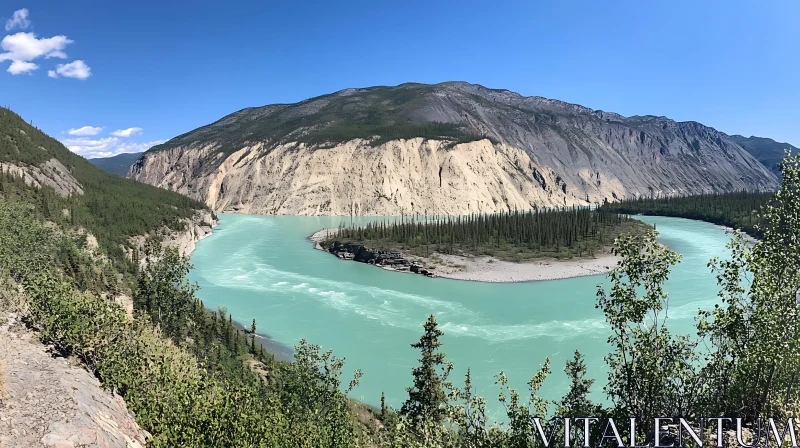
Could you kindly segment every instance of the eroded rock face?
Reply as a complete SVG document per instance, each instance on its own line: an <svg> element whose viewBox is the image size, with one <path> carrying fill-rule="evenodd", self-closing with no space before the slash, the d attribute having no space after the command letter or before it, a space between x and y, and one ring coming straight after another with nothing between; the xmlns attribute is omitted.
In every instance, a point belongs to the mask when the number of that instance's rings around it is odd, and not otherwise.
<svg viewBox="0 0 800 448"><path fill-rule="evenodd" d="M62 447L85 446L112 448L144 447L148 434L140 428L121 397L103 390L98 379L69 359L52 357L34 335L24 327L16 314L0 311L0 448L33 447Z"/></svg>
<svg viewBox="0 0 800 448"><path fill-rule="evenodd" d="M37 166L33 166L21 163L0 163L0 169L4 172L23 179L29 185L38 188L44 186L51 187L59 196L66 197L74 194L83 195L83 188L64 165L58 159L53 158Z"/></svg>
<svg viewBox="0 0 800 448"><path fill-rule="evenodd" d="M723 133L694 122L676 122L663 117L627 117L539 97L523 97L512 92L493 90L465 83L448 83L405 91L403 86L388 88L406 101L392 107L404 110L394 121L452 123L488 138L458 144L447 138L413 138L384 141L358 138L338 144L316 144L301 137L328 124L319 121L321 111L352 107L357 118L362 107L385 106L398 97L375 97L374 89L355 89L290 105L246 109L146 152L130 169L129 177L193 197L218 211L264 214L339 215L457 214L494 212L542 206L584 205L639 196L773 189L777 184L777 177ZM255 124L293 123L299 117L307 117L302 126L277 136L270 134L262 139L247 137L259 131Z"/></svg>
<svg viewBox="0 0 800 448"><path fill-rule="evenodd" d="M155 232L162 240L162 247L172 247L177 248L181 256L189 257L196 247L197 242L211 235L214 227L218 221L209 210L199 210L190 218L183 219L182 222L184 229L171 229L165 226ZM132 260L138 253L140 267L144 267L145 259L145 245L148 235L139 235L129 239L130 244L137 249L136 251L131 247L121 247L125 252L127 257Z"/></svg>

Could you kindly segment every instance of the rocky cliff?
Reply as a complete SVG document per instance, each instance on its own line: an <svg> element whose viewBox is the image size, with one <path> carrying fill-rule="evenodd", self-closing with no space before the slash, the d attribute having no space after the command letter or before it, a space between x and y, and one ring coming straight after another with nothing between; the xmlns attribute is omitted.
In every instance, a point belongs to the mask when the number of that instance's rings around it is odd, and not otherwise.
<svg viewBox="0 0 800 448"><path fill-rule="evenodd" d="M27 185L35 188L48 187L52 188L57 194L63 197L67 197L73 195L81 195L84 193L81 185L74 177L68 168L55 158L51 158L41 164L41 166L30 165L22 162L10 163L6 163L0 162L0 172L10 176L17 177L23 180Z"/></svg>
<svg viewBox="0 0 800 448"><path fill-rule="evenodd" d="M180 220L181 228L171 228L164 226L145 235L134 236L129 239L130 247L121 247L129 260L138 254L140 267L144 266L145 244L149 236L159 237L163 247L177 248L178 252L185 257L189 257L196 247L197 242L211 235L214 227L219 221L209 210L199 210L191 217Z"/></svg>
<svg viewBox="0 0 800 448"><path fill-rule="evenodd" d="M346 90L294 104L245 109L174 139L143 154L131 168L129 178L180 192L223 212L314 215L394 215L415 213L456 214L522 209L534 206L581 205L636 196L772 189L778 178L723 132L692 122L677 122L660 116L628 117L538 97L524 97L516 93L464 83L446 83L434 85L415 84Z"/></svg>

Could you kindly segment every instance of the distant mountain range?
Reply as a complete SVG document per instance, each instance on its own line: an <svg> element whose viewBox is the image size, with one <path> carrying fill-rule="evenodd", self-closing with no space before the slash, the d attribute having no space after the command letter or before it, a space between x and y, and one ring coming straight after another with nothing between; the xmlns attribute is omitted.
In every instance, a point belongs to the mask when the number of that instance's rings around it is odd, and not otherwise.
<svg viewBox="0 0 800 448"><path fill-rule="evenodd" d="M777 185L777 176L747 151L762 154L759 144L743 141L696 122L677 122L661 116L625 116L541 97L524 97L516 93L458 81L433 85L417 84L344 90L293 104L279 104L244 109L148 150L132 167L129 175L136 180L174 190L206 203L217 211L313 215L392 215L422 213L477 213L551 206L598 203L627 197L770 189Z"/></svg>
<svg viewBox="0 0 800 448"><path fill-rule="evenodd" d="M745 149L765 166L774 172L776 175L780 175L778 165L785 155L787 149L794 155L799 149L790 144L778 142L772 139L752 136L746 137L739 135L731 135L730 139Z"/></svg>
<svg viewBox="0 0 800 448"><path fill-rule="evenodd" d="M140 153L125 153L110 157L88 159L91 163L107 172L124 177L126 176L130 167L143 153L139 152Z"/></svg>

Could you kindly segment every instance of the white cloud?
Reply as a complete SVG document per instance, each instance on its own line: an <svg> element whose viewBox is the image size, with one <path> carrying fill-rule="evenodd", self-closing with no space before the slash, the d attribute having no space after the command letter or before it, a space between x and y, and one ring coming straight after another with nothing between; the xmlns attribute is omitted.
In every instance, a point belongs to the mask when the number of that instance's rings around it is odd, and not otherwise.
<svg viewBox="0 0 800 448"><path fill-rule="evenodd" d="M64 139L60 141L73 152L87 158L108 157L124 153L142 152L154 146L165 142L165 140L158 140L147 142L122 142L117 136L97 139L81 138Z"/></svg>
<svg viewBox="0 0 800 448"><path fill-rule="evenodd" d="M10 60L12 63L8 70L9 73L16 74L26 73L35 70L38 66L30 61L43 57L46 58L59 58L63 59L68 56L63 51L68 44L73 43L73 41L62 35L46 38L38 39L34 33L20 33L5 36L0 43L0 48L5 51L0 54L0 61Z"/></svg>
<svg viewBox="0 0 800 448"><path fill-rule="evenodd" d="M34 63L30 62L20 61L13 61L7 70L7 71L13 75L28 73L37 69L38 69L38 65Z"/></svg>
<svg viewBox="0 0 800 448"><path fill-rule="evenodd" d="M70 129L66 132L70 135L75 136L94 136L99 134L103 129L103 127L84 126L83 127Z"/></svg>
<svg viewBox="0 0 800 448"><path fill-rule="evenodd" d="M58 78L59 76L84 80L91 76L91 67L85 64L83 60L76 60L67 64L58 64L55 70L48 70L48 76L52 78Z"/></svg>
<svg viewBox="0 0 800 448"><path fill-rule="evenodd" d="M66 59L65 47L74 42L63 35L46 38L38 38L34 32L18 32L5 36L0 43L0 62L11 61L7 71L13 75L30 73L38 69L39 65L33 61L40 58L55 58ZM65 77L85 80L91 76L91 68L82 60L76 60L66 64L58 64L54 70L48 70L47 75L52 78ZM14 12L13 17L6 22L4 30L9 31L15 28L27 29L31 23L28 19L29 11L23 8Z"/></svg>
<svg viewBox="0 0 800 448"><path fill-rule="evenodd" d="M14 12L12 18L7 21L5 25L5 30L8 31L16 27L23 29L27 29L30 25L31 22L27 19L29 14L28 9L24 8Z"/></svg>
<svg viewBox="0 0 800 448"><path fill-rule="evenodd" d="M132 135L136 135L141 133L143 129L138 127L132 127L130 128L117 130L111 133L113 135L119 137L126 137L124 138L131 137Z"/></svg>

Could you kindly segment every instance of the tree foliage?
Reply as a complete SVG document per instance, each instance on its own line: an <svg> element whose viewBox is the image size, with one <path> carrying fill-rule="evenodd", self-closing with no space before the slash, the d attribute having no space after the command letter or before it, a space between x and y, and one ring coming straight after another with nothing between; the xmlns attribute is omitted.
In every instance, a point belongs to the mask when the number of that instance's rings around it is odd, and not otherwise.
<svg viewBox="0 0 800 448"><path fill-rule="evenodd" d="M350 412L345 390L338 388L343 361L302 340L296 348L297 355L294 363L278 362L267 356L253 357L247 353L246 335L234 326L229 316L207 311L185 279L188 263L173 250L160 251L152 247L136 294L137 314L130 320L118 304L99 295L76 288L68 272L56 263L59 246L76 244L74 239L59 237L58 233L35 219L26 206L9 204L0 199L0 263L2 274L21 286L27 298L25 302L29 320L44 340L64 355L76 355L109 388L121 394L141 425L153 435L147 446L190 447L317 446L344 447L358 445L360 436ZM253 362L261 366L258 370L247 367ZM349 387L357 385L358 373Z"/></svg>
<svg viewBox="0 0 800 448"><path fill-rule="evenodd" d="M401 409L401 413L412 421L415 427L424 430L424 426L428 424L441 425L445 418L448 398L447 391L453 387L448 381L448 377L452 369L452 365L446 361L445 355L439 351L441 344L439 338L444 334L439 328L434 316L430 315L423 327L425 332L418 342L410 345L420 351L420 365L412 370L413 386L407 389L409 396Z"/></svg>
<svg viewBox="0 0 800 448"><path fill-rule="evenodd" d="M29 185L30 181L13 174L9 165L0 170L0 197L8 201L23 202L34 206L34 214L39 218L56 223L63 227L83 227L97 238L101 249L121 272L132 273L135 267L124 258L123 247L129 247L129 237L155 232L165 226L174 230L183 229L182 220L193 216L196 211L206 208L203 204L176 193L126 179L104 172L85 159L71 152L60 143L29 124L9 109L0 108L0 168L4 163L18 167L41 167L45 162L54 159L61 163L82 187L84 193L63 197L48 187L35 188Z"/></svg>
<svg viewBox="0 0 800 448"><path fill-rule="evenodd" d="M641 232L648 226L625 215L593 210L586 207L533 210L523 212L517 211L505 213L433 218L403 218L399 221L386 221L359 226L340 227L335 234L322 243L324 247L334 241L349 241L371 244L382 248L408 250L418 255L428 255L432 253L471 255L491 255L512 261L547 256L563 258L591 256L607 248L620 233Z"/></svg>
<svg viewBox="0 0 800 448"><path fill-rule="evenodd" d="M712 342L709 365L703 370L710 380L706 404L710 410L752 419L762 415L776 415L796 411L800 402L800 391L796 385L800 368L800 298L800 195L800 159L794 155L781 161L783 183L771 200L761 208L758 229L762 237L752 247L740 233L729 244L733 256L728 260L715 259L710 265L717 273L718 282L722 287L720 295L723 305L702 313L699 327L700 333Z"/></svg>
<svg viewBox="0 0 800 448"><path fill-rule="evenodd" d="M679 217L700 220L741 230L753 236L760 237L761 233L757 225L759 220L757 211L768 202L773 193L759 192L736 192L652 198L627 199L619 202L602 204L601 210L618 213Z"/></svg>

